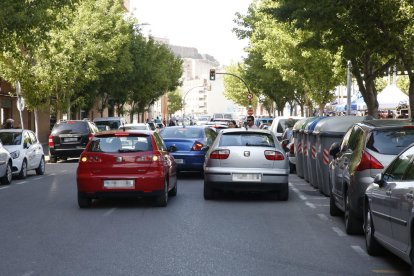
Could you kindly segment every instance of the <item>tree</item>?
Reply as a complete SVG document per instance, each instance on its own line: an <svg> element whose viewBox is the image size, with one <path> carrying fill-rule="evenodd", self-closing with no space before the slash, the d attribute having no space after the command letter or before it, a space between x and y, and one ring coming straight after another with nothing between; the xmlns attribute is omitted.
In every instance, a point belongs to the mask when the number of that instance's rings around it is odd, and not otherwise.
<svg viewBox="0 0 414 276"><path fill-rule="evenodd" d="M181 95L179 91L175 90L176 91L170 92L168 94L168 115L170 116L172 115L183 108L183 103Z"/></svg>

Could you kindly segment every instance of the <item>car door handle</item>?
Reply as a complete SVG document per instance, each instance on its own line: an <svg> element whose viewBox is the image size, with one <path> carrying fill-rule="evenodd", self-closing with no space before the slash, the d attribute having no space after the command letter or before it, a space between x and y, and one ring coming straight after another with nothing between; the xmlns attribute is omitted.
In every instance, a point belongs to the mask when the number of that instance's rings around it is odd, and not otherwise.
<svg viewBox="0 0 414 276"><path fill-rule="evenodd" d="M387 190L386 193L387 196L391 196L392 192L391 188L390 190Z"/></svg>

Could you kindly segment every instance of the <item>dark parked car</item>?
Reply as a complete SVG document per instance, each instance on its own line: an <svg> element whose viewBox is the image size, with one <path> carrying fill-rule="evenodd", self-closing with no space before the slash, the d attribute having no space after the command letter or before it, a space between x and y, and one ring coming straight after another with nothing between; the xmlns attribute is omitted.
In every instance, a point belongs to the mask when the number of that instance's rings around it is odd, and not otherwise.
<svg viewBox="0 0 414 276"><path fill-rule="evenodd" d="M330 165L330 187L331 191L330 210L330 214L334 216L340 215L343 211L345 214L345 227L348 234L362 233L363 205L366 188L374 181L375 176L379 173L406 147L414 142L414 127L413 123L407 120L369 120L355 124L348 130L343 139L341 144L335 143L331 146L330 153L334 158Z"/></svg>
<svg viewBox="0 0 414 276"><path fill-rule="evenodd" d="M59 158L63 158L64 159L73 157L78 158L81 154L85 148L87 144L99 130L94 123L87 120L70 120L66 121L61 121L55 124L49 137L49 142L50 162L56 163Z"/></svg>
<svg viewBox="0 0 414 276"><path fill-rule="evenodd" d="M205 126L174 126L161 129L160 134L168 148L175 146L177 150L172 152L178 167L177 166L177 171L202 171L206 152L213 143L217 135L217 133L209 127L204 125Z"/></svg>
<svg viewBox="0 0 414 276"><path fill-rule="evenodd" d="M411 275L414 275L414 239L413 235L414 227L414 215L413 211L414 205L414 165L413 161L414 153L414 143L393 160L387 168L380 174L376 176L374 182L370 184L365 193L364 208L364 229L367 252L371 255L376 255L380 253L383 246L398 256L411 265Z"/></svg>

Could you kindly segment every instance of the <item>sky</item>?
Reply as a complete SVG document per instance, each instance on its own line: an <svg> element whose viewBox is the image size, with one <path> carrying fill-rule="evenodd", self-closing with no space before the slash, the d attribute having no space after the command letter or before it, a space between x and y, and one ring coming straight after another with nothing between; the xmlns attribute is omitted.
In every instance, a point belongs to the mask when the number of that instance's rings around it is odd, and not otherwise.
<svg viewBox="0 0 414 276"><path fill-rule="evenodd" d="M236 36L232 29L238 26L232 21L236 18L235 13L238 12L245 15L249 6L253 0L143 0L130 0L130 7L141 25L143 23L150 25L140 26L144 34L150 34L155 37L165 38L169 39L171 45L173 45L197 48L200 54L209 54L219 61L221 65L229 65L241 61L243 57L247 56L243 50L248 44L248 40L239 40Z"/></svg>

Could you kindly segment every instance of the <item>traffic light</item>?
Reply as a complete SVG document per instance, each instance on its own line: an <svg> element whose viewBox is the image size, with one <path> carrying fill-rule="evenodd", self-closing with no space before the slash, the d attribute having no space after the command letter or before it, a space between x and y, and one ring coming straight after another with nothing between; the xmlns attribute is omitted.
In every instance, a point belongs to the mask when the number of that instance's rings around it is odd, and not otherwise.
<svg viewBox="0 0 414 276"><path fill-rule="evenodd" d="M216 69L210 69L210 81L214 81L216 76L214 75L216 75L215 70Z"/></svg>

